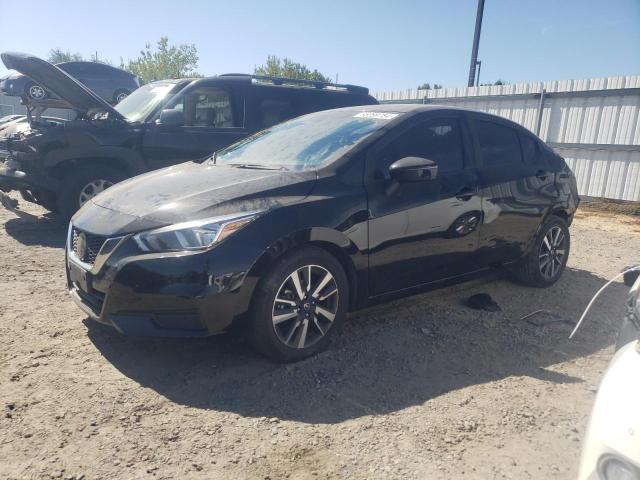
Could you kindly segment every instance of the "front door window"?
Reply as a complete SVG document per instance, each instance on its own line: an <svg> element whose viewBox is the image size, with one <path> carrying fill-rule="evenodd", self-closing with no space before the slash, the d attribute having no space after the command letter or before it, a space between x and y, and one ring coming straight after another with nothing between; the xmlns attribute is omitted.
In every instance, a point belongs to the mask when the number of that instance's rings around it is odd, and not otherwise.
<svg viewBox="0 0 640 480"><path fill-rule="evenodd" d="M223 128L232 128L237 126L234 116L229 93L225 90L213 87L199 87L184 94L178 97L169 108L180 111L184 114L185 122L185 126L190 127Z"/></svg>

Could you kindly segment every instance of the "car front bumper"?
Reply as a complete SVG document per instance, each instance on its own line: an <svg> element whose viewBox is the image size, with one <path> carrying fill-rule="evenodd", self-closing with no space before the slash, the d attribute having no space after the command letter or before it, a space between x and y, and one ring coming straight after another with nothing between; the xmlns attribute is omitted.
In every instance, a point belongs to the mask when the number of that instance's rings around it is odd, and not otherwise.
<svg viewBox="0 0 640 480"><path fill-rule="evenodd" d="M106 244L92 266L79 261L73 250L72 229L70 227L66 255L66 264L68 288L72 299L91 319L114 327L123 334L135 336L186 337L200 337L221 333L248 310L253 280L246 277L246 271L231 273L211 267L211 252L180 252L161 254L140 254L130 236L114 239L115 245Z"/></svg>

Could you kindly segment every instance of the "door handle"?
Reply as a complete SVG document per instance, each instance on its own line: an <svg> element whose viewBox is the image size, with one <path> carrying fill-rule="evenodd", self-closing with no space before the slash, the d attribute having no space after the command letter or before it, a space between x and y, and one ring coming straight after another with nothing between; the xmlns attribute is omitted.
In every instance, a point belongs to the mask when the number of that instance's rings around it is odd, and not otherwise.
<svg viewBox="0 0 640 480"><path fill-rule="evenodd" d="M535 175L538 179L542 180L546 180L548 176L548 174L546 171L542 170L538 170Z"/></svg>
<svg viewBox="0 0 640 480"><path fill-rule="evenodd" d="M469 187L464 187L456 194L456 198L459 200L463 201L467 201L471 199L475 192L476 191Z"/></svg>

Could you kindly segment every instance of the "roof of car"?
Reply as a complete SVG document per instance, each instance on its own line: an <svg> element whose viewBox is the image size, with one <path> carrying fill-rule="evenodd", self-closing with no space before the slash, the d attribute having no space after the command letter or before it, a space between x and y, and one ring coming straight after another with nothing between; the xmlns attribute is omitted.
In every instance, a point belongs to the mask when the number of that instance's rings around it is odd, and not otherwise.
<svg viewBox="0 0 640 480"><path fill-rule="evenodd" d="M386 104L380 104L353 106L334 109L336 111L370 112L391 113L397 113L401 114L403 119L420 113L437 111L450 112L455 111L473 113L501 123L506 123L522 131L529 131L519 124L507 118L489 113L466 108L446 105L430 104L384 103Z"/></svg>
<svg viewBox="0 0 640 480"><path fill-rule="evenodd" d="M400 113L404 114L409 113L413 114L422 112L442 110L443 111L451 111L468 112L492 118L500 121L520 125L504 117L485 112L462 107L451 106L447 105L431 104L384 103L384 104L367 105L361 106L345 107L340 110L350 109L354 111L389 112L390 113Z"/></svg>
<svg viewBox="0 0 640 480"><path fill-rule="evenodd" d="M235 73L228 73L209 77L187 78L181 80L201 81L220 80L248 83L259 86L289 88L298 88L310 90L329 92L348 93L362 95L369 95L368 88L356 85L346 84L340 84L315 80L296 79L284 77Z"/></svg>

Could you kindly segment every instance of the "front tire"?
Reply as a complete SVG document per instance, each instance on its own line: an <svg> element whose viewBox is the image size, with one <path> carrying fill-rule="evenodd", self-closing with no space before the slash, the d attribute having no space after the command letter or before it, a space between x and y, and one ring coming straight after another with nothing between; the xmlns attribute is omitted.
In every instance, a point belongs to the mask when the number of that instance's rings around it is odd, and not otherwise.
<svg viewBox="0 0 640 480"><path fill-rule="evenodd" d="M313 355L326 348L346 317L349 294L349 287L345 272L338 260L327 252L317 247L307 246L286 254L276 263L262 280L257 288L252 306L249 336L252 343L259 351L274 361L283 362L297 361Z"/></svg>
<svg viewBox="0 0 640 480"><path fill-rule="evenodd" d="M53 213L58 213L59 209L57 196L53 193L48 191L40 191L33 194L37 204L41 205L43 207Z"/></svg>
<svg viewBox="0 0 640 480"><path fill-rule="evenodd" d="M125 178L122 172L112 168L100 166L95 166L90 168L86 167L82 168L67 175L62 181L61 191L58 197L58 204L60 213L67 219L71 218L76 211L89 200L109 187Z"/></svg>
<svg viewBox="0 0 640 480"><path fill-rule="evenodd" d="M561 276L566 266L570 250L570 233L566 222L560 217L552 215L543 223L537 236L534 245L529 253L513 270L514 276L524 284L535 287L547 287L555 283Z"/></svg>

